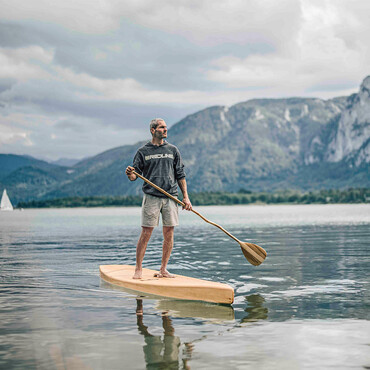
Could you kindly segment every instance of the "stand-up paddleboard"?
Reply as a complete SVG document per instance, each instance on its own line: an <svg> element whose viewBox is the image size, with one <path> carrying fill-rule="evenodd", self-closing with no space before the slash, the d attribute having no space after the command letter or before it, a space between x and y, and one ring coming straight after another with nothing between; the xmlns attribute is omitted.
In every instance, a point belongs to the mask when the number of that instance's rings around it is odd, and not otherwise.
<svg viewBox="0 0 370 370"><path fill-rule="evenodd" d="M231 304L234 299L234 291L232 287L223 283L213 282L179 275L175 275L175 278L159 278L153 276L158 271L143 268L142 279L132 279L135 270L135 266L125 265L100 265L100 274L101 278L110 283L124 287L135 291L173 298L191 300L197 300L216 303Z"/></svg>

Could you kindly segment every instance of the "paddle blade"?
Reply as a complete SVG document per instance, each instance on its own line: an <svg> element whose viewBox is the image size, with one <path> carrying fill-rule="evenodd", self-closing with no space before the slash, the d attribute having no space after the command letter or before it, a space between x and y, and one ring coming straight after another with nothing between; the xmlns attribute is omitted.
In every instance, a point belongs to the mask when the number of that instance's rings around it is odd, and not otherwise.
<svg viewBox="0 0 370 370"><path fill-rule="evenodd" d="M241 249L245 257L248 261L250 263L255 266L257 266L261 264L265 259L267 255L266 251L261 247L255 244L251 243L244 242L240 242Z"/></svg>

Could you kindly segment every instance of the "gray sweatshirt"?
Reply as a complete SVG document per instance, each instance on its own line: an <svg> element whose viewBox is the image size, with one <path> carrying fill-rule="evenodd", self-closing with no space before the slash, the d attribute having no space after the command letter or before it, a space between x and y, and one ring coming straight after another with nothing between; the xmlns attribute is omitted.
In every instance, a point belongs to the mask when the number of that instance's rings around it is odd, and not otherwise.
<svg viewBox="0 0 370 370"><path fill-rule="evenodd" d="M150 141L138 149L133 162L133 166L137 172L155 184L174 196L178 196L177 181L185 177L184 167L180 153L177 147L165 141L163 145L157 146L153 144ZM166 197L166 196L148 184L144 182L142 189L144 193L160 197Z"/></svg>

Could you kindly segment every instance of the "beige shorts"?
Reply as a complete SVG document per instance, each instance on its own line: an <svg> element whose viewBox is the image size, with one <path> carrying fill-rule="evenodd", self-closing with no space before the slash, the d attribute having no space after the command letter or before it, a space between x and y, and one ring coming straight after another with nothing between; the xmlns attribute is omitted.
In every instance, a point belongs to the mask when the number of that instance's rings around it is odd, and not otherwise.
<svg viewBox="0 0 370 370"><path fill-rule="evenodd" d="M147 227L155 227L159 225L159 220L160 212L162 215L162 220L163 226L175 226L179 225L178 211L178 207L177 203L169 198L162 198L154 196L148 194L144 194L142 205L142 226Z"/></svg>

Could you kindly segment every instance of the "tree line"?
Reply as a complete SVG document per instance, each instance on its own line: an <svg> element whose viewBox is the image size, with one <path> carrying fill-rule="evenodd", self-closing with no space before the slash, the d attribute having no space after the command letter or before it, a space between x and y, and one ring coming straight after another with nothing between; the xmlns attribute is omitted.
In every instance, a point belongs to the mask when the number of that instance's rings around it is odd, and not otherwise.
<svg viewBox="0 0 370 370"><path fill-rule="evenodd" d="M213 205L263 204L312 204L316 203L321 204L348 203L370 203L370 188L350 188L344 190L332 189L303 192L292 190L287 190L272 192L253 192L248 190L242 189L235 193L225 192L203 192L190 194L190 198L194 206ZM35 200L27 202L19 202L16 208L53 208L76 207L98 207L121 206L125 207L134 206L140 206L142 202L142 196L130 196L100 196L78 197L70 197L46 200Z"/></svg>

